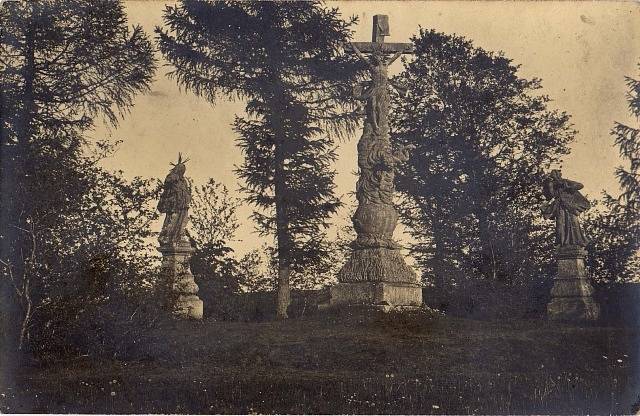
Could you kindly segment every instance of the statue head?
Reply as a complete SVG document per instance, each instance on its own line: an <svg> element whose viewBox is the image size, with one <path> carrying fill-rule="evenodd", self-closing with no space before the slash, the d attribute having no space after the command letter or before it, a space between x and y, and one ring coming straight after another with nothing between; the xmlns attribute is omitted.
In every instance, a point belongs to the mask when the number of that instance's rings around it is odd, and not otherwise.
<svg viewBox="0 0 640 416"><path fill-rule="evenodd" d="M378 66L382 63L384 63L384 55L381 50L375 49L374 49L369 58L372 65L377 66Z"/></svg>
<svg viewBox="0 0 640 416"><path fill-rule="evenodd" d="M173 167L171 171L171 173L176 174L180 176L184 175L186 168L185 164L190 160L188 159L182 160L182 157L180 152L179 155L177 163L170 163Z"/></svg>
<svg viewBox="0 0 640 416"><path fill-rule="evenodd" d="M556 169L555 169L551 171L550 176L552 179L557 180L562 179L561 171Z"/></svg>

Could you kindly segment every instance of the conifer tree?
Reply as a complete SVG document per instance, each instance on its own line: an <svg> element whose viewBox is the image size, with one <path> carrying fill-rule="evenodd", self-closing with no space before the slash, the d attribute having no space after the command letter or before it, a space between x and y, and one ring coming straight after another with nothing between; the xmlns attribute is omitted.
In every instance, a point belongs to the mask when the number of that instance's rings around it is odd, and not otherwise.
<svg viewBox="0 0 640 416"><path fill-rule="evenodd" d="M639 256L640 244L640 128L616 122L611 132L621 158L627 163L618 167L615 172L622 192L617 198L605 192L602 204L604 210L590 217L587 226L592 240L589 249L590 253L588 262L595 277L607 281L623 281L637 279L640 272L640 260ZM640 121L640 80L626 76L626 83L629 89L627 96L630 114Z"/></svg>
<svg viewBox="0 0 640 416"><path fill-rule="evenodd" d="M316 2L252 2L182 1L179 5L166 7L164 18L167 29L157 28L161 52L176 69L169 74L180 85L214 104L219 97L240 98L246 100L246 116L237 116L233 126L238 135L237 142L246 157L237 172L243 181L248 201L257 207L254 217L262 233L275 236L278 265L277 294L277 317L286 319L290 296L290 274L319 261L326 251L324 232L329 217L341 204L334 194L332 163L336 157L332 135L352 131L354 113L342 111L342 105L350 92L342 80L352 78L355 70L351 62L341 54L342 45L350 37L350 22L342 21L336 9L326 9Z"/></svg>
<svg viewBox="0 0 640 416"><path fill-rule="evenodd" d="M122 2L110 0L39 0L3 2L0 9L0 171L3 198L0 214L0 259L2 263L3 307L9 310L2 317L13 320L4 327L12 332L16 310L22 315L19 346L22 346L32 316L40 300L53 298L44 279L53 280L58 271L65 279L70 277L61 271L73 260L68 253L79 248L81 241L102 235L98 225L87 235L82 222L67 223L77 218L85 220L95 214L107 220L109 207L119 205L118 197L129 198L124 204L134 204L151 196L146 182L129 186L117 175L108 175L95 166L96 158L86 157L83 133L94 125L96 117L103 117L114 126L132 104L135 94L147 90L155 69L152 44L140 27L128 28ZM117 198L103 203L103 208L93 207L90 190ZM110 145L103 144L98 147L98 154L109 153ZM131 206L127 215L137 211Z"/></svg>

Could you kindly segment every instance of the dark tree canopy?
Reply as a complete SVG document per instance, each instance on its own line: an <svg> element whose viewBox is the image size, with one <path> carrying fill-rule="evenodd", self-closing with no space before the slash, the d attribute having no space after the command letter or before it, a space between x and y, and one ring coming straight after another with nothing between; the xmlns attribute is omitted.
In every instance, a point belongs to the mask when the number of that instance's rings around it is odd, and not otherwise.
<svg viewBox="0 0 640 416"><path fill-rule="evenodd" d="M118 116L129 108L136 93L146 90L152 78L155 66L152 45L140 27L128 28L122 3L110 0L88 2L77 0L45 0L34 2L7 2L0 10L2 25L0 63L2 67L3 115L3 130L8 135L21 136L20 124L28 121L33 127L51 129L92 127L94 116L102 115L115 125Z"/></svg>
<svg viewBox="0 0 640 416"><path fill-rule="evenodd" d="M92 127L96 116L103 116L113 124L117 124L117 117L129 108L136 93L147 90L155 69L152 44L139 27L128 29L122 3L109 0L101 0L90 3L78 0L47 0L34 2L8 2L0 8L1 35L0 40L0 131L2 150L2 167L3 185L12 191L14 206L4 205L14 213L22 212L23 219L29 216L28 210L38 211L41 207L35 201L42 201L44 207L62 204L68 188L80 185L62 177L65 169L73 169L74 159L80 155L83 142L81 132ZM39 192L40 198L31 198L28 192ZM50 190L53 203L43 196ZM23 186L18 186L19 178L24 179Z"/></svg>
<svg viewBox="0 0 640 416"><path fill-rule="evenodd" d="M619 166L615 172L621 191L619 196L615 197L605 192L600 211L590 217L587 225L592 236L590 248L589 264L595 277L607 281L621 281L637 279L640 271L640 128L616 122L611 132L625 166ZM640 80L625 77L628 88L627 98L631 115L640 121Z"/></svg>
<svg viewBox="0 0 640 416"><path fill-rule="evenodd" d="M416 58L407 64L397 81L409 87L407 95L397 100L394 113L394 134L396 141L417 146L399 179L399 188L404 195L402 207L405 221L418 241L413 250L423 267L424 275L441 283L451 278L477 275L511 282L533 274L540 275L542 264L536 264L553 243L540 223L541 182L543 171L569 151L567 146L574 134L567 115L547 109L549 98L536 92L541 88L540 80L519 78L516 65L502 55L483 50L462 37L422 30L413 38Z"/></svg>
<svg viewBox="0 0 640 416"><path fill-rule="evenodd" d="M29 320L34 313L51 312L57 298L52 293L56 284L66 280L67 284L88 268L87 264L105 255L119 255L131 249L121 260L121 267L132 267L125 258L140 248L150 219L155 215L146 205L156 192L148 182L137 179L130 183L97 167L97 160L112 149L110 145L99 142L96 154L88 155L83 133L92 127L97 117L102 117L112 124L132 105L135 94L148 90L155 68L152 44L140 27L128 28L122 3L118 1L43 0L24 2L4 2L0 8L0 130L2 192L0 258L2 262L3 288L14 294L2 298L19 301L3 303L3 307L19 306L8 315L19 310L23 331L30 329Z"/></svg>
<svg viewBox="0 0 640 416"><path fill-rule="evenodd" d="M167 29L157 28L161 51L175 68L169 75L177 80L178 84L213 103L220 97L246 99L246 116L237 116L233 126L238 135L237 141L246 158L237 171L243 181L248 200L258 208L254 216L262 233L275 235L278 260L278 316L285 317L289 299L289 274L318 261L326 251L324 233L328 219L341 204L334 194L334 172L331 166L336 157L331 133L340 134L354 129L354 112L344 110L351 91L345 81L354 77L357 68L341 53L342 45L349 39L351 22L342 21L336 9L327 9L316 2L249 2L183 1L177 6L168 6L164 12Z"/></svg>

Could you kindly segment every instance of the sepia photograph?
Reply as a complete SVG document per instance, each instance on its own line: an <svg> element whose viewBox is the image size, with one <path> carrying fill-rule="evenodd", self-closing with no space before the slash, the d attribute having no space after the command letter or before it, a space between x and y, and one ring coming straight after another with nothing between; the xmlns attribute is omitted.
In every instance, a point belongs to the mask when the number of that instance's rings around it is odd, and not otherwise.
<svg viewBox="0 0 640 416"><path fill-rule="evenodd" d="M548 415L609 414L640 415L640 1L630 1L187 0L0 0L0 414L329 414Z"/></svg>

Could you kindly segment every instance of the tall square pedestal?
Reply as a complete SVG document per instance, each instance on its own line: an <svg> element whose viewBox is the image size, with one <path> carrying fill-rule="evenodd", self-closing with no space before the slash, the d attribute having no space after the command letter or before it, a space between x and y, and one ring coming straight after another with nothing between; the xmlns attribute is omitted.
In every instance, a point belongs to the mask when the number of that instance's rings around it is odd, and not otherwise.
<svg viewBox="0 0 640 416"><path fill-rule="evenodd" d="M593 298L594 290L587 275L584 260L587 254L585 250L579 247L560 247L557 253L557 272L551 292L551 300L547 306L547 315L549 319L556 320L574 321L597 320L600 314L600 308Z"/></svg>
<svg viewBox="0 0 640 416"><path fill-rule="evenodd" d="M161 270L163 280L171 293L168 297L169 308L175 317L181 319L190 319L201 320L203 317L203 302L197 295L199 289L190 270L189 261L193 249L187 241L180 244L166 245L162 246L158 249L163 255Z"/></svg>
<svg viewBox="0 0 640 416"><path fill-rule="evenodd" d="M599 307L595 301L590 297L567 297L565 298L553 298L547 306L547 312L549 319L555 320L572 321L586 321L597 320L600 314Z"/></svg>

